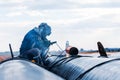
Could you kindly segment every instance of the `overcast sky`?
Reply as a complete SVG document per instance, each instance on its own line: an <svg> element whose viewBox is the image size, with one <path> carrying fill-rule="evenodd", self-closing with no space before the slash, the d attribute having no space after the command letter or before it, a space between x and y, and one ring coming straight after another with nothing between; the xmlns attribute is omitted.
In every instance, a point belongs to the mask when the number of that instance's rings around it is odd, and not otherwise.
<svg viewBox="0 0 120 80"><path fill-rule="evenodd" d="M52 33L48 38L52 41L57 41L59 45L62 49L64 49L66 40L67 41L68 39L70 43L70 45L75 46L78 48L91 49L97 49L97 44L96 46L97 41L101 41L104 45L106 47L120 47L120 0L0 0L0 51L9 51L9 47L8 44L11 43L14 51L18 51L20 47L22 39L27 32L34 27L39 25L41 22L45 22L49 24L50 25L52 29ZM54 47L52 46L57 47L56 45L51 46Z"/></svg>

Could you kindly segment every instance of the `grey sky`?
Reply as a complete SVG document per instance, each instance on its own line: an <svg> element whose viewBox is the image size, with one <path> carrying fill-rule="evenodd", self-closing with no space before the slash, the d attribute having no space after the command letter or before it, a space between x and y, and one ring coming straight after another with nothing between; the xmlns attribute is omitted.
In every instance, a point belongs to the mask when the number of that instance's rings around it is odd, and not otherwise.
<svg viewBox="0 0 120 80"><path fill-rule="evenodd" d="M57 40L61 47L64 49L65 41L69 40L71 45L79 47L77 48L93 49L97 48L96 43L98 41L100 41L104 43L106 47L120 47L120 39L118 33L119 35L120 27L120 1L118 0L59 0L61 1L53 0L0 0L0 44L3 46L0 46L0 51L6 51L10 49L8 49L8 45L10 42L13 46L14 50L19 50L20 45L25 33L34 27L39 25L42 22L47 22L52 28L53 33L52 34L49 38L52 40Z"/></svg>

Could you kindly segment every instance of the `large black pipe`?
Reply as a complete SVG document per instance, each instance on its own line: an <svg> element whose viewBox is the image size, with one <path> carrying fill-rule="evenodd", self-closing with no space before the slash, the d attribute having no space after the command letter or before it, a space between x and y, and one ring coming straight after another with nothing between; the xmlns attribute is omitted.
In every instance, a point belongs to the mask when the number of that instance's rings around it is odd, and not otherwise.
<svg viewBox="0 0 120 80"><path fill-rule="evenodd" d="M67 57L59 57L58 59L58 56L51 56L49 57L48 57L46 62L47 62L48 65L46 66L50 66L47 68L51 71L64 78L67 80L120 80L120 58L115 59L111 58L102 58L88 57L76 56L65 58Z"/></svg>
<svg viewBox="0 0 120 80"><path fill-rule="evenodd" d="M5 61L0 64L0 80L63 80L62 78L44 69L39 66L38 66L35 64L28 61L18 59L12 60L13 59L6 61Z"/></svg>

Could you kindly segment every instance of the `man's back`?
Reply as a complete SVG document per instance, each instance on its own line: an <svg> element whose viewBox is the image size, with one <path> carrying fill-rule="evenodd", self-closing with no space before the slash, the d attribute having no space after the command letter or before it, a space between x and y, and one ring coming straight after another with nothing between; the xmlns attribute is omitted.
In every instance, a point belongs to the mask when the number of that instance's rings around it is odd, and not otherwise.
<svg viewBox="0 0 120 80"><path fill-rule="evenodd" d="M35 35L37 35L34 30L35 29L33 29L29 31L25 36L22 42L20 49L20 54L21 54L28 50L32 48L32 45L34 45L34 39L35 41L34 37L35 39Z"/></svg>

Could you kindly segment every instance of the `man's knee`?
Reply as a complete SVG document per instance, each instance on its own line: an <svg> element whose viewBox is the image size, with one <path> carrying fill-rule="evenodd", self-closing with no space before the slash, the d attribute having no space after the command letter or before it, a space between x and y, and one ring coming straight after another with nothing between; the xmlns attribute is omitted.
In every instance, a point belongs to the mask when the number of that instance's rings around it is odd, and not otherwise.
<svg viewBox="0 0 120 80"><path fill-rule="evenodd" d="M36 56L39 56L40 52L41 51L37 48L33 48L19 55L22 56L20 57L31 59Z"/></svg>

